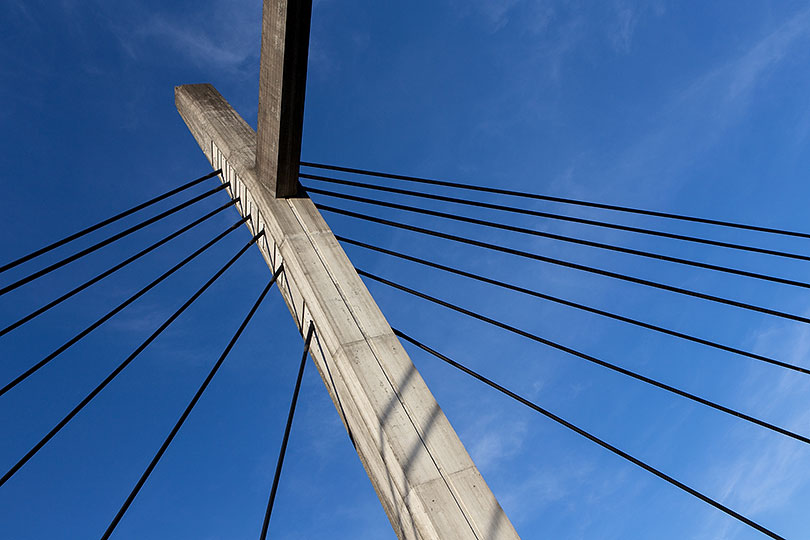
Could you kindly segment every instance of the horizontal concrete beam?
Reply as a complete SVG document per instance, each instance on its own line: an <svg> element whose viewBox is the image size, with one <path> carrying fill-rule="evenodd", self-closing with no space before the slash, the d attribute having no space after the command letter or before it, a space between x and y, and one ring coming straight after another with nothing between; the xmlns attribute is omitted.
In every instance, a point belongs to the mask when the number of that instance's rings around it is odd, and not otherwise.
<svg viewBox="0 0 810 540"><path fill-rule="evenodd" d="M358 453L399 539L459 540L464 539L511 540L519 537L453 429L319 212L308 197L277 199L271 186L262 183L255 172L257 135L211 85L187 85L176 88L176 102L178 110L213 167L223 169L223 181L230 181L235 195L242 197L238 211L251 217L248 225L254 234L263 228L267 233L259 247L271 271L285 264L279 288L300 330L313 321L316 331L311 354L329 393L354 440Z"/></svg>

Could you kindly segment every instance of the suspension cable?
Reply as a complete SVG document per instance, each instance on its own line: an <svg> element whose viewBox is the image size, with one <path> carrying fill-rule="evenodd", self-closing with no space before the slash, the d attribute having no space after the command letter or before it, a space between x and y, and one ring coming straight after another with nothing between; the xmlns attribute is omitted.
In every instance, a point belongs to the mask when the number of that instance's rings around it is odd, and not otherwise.
<svg viewBox="0 0 810 540"><path fill-rule="evenodd" d="M537 335L456 305L419 291L407 287L357 268L358 274L393 288L442 306L475 319L534 341L618 373L666 391L772 431L806 444L810 444L810 438L775 425L672 386L609 362L598 358Z"/></svg>
<svg viewBox="0 0 810 540"><path fill-rule="evenodd" d="M733 243L657 230L571 216L523 208L478 201L386 186L324 176L300 173L298 177L329 183L416 197L420 198L495 210L550 219L594 226L696 243L805 261L810 261L810 255L800 254L742 244ZM313 189L305 185L304 189Z"/></svg>
<svg viewBox="0 0 810 540"><path fill-rule="evenodd" d="M281 265L261 293L232 338L185 409L173 428L143 473L103 535L101 540L107 540L111 535L126 512L177 434L195 406L211 382L226 358L243 332L282 271Z"/></svg>
<svg viewBox="0 0 810 540"><path fill-rule="evenodd" d="M462 189L501 195L505 195L552 202L610 210L699 223L802 238L810 238L810 233L787 230L686 215L649 210L630 207L552 196L454 182L430 179L352 168L306 162L300 162L302 166L397 180Z"/></svg>
<svg viewBox="0 0 810 540"><path fill-rule="evenodd" d="M79 238L152 205L218 175L222 172L220 168L217 170L156 197L118 214L104 220L96 224L81 230L62 239L30 253L13 261L0 266L0 273L4 272L21 264Z"/></svg>
<svg viewBox="0 0 810 540"><path fill-rule="evenodd" d="M159 327L131 354L120 364L80 402L13 466L0 480L0 488L86 406L119 374L168 327L229 268L264 234L262 231L251 239L246 245L219 270L188 300Z"/></svg>
<svg viewBox="0 0 810 540"><path fill-rule="evenodd" d="M137 224L106 239L31 274L11 284L0 289L0 296L1 296L72 262L133 233L213 195L227 188L230 184L229 182L217 187L144 221Z"/></svg>
<svg viewBox="0 0 810 540"><path fill-rule="evenodd" d="M289 411L275 472L260 536L260 540L266 540L269 523L280 478L294 415L297 403L307 358L309 351L312 337L314 330L314 323L310 321L305 340L304 350L300 364Z"/></svg>
<svg viewBox="0 0 810 540"><path fill-rule="evenodd" d="M154 280L85 329L80 332L26 371L0 389L0 396L2 396L46 365L66 350L149 291L185 265L235 230L250 218L250 214L242 218L233 225L208 242Z"/></svg>
<svg viewBox="0 0 810 540"><path fill-rule="evenodd" d="M591 273L697 298L803 323L810 324L810 318L751 304L661 283L567 261L468 238L423 228L399 222L362 214L322 204L314 204L318 209L372 222L470 245L480 247L525 258Z"/></svg>
<svg viewBox="0 0 810 540"><path fill-rule="evenodd" d="M723 266L651 252L552 233L449 213L437 211L340 193L310 187L309 192L357 202L412 212L467 223L539 237L602 249L705 269L787 285L803 288L810 289L810 283L729 267Z"/></svg>
<svg viewBox="0 0 810 540"><path fill-rule="evenodd" d="M769 357L740 349L635 319L575 302L484 276L424 259L338 235L334 237L342 242L430 267L516 292L542 299L630 324L735 354L805 374L810 375L810 369L788 363Z"/></svg>
<svg viewBox="0 0 810 540"><path fill-rule="evenodd" d="M398 330L392 329L396 335L451 366L473 377L494 389L582 436L624 459L664 480L674 486L716 508L739 521L776 540L787 540L774 532L735 511L716 500L677 480L658 469L603 440L570 422L569 422L486 377L440 353Z"/></svg>
<svg viewBox="0 0 810 540"><path fill-rule="evenodd" d="M225 204L146 248L109 269L75 288L4 328L0 332L1 337L49 310L59 304L135 261L168 242L225 210L229 208L240 200L239 196Z"/></svg>

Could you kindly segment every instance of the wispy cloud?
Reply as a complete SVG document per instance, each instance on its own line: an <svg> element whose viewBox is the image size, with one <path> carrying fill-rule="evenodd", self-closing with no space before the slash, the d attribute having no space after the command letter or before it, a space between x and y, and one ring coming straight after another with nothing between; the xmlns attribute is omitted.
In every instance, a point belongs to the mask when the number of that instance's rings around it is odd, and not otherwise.
<svg viewBox="0 0 810 540"><path fill-rule="evenodd" d="M193 11L180 13L150 12L137 5L130 6L126 9L112 9L102 2L92 8L104 14L108 23L108 29L114 33L123 49L132 59L137 60L153 55L155 49L178 55L197 65L234 74L254 72L259 54L261 23L261 3L235 0L204 0L196 4ZM70 11L73 19L82 15L76 11L88 10L86 5L77 6L71 1L65 9Z"/></svg>
<svg viewBox="0 0 810 540"><path fill-rule="evenodd" d="M723 134L747 116L758 88L765 82L772 71L810 36L810 9L797 14L748 47L744 53L721 64L683 86L662 109L651 130L647 132L617 160L615 178L630 178L634 181L641 175L646 176L654 172L659 179L675 176L704 152L718 142ZM656 189L667 187L658 183Z"/></svg>
<svg viewBox="0 0 810 540"><path fill-rule="evenodd" d="M214 68L229 71L240 71L246 62L258 56L258 32L250 32L250 27L240 32L221 32L204 33L199 30L200 26L181 25L160 16L152 18L136 30L134 38L141 43L157 39L170 48L180 53L196 64L210 66ZM128 40L124 45L130 50L135 51L137 46ZM243 17L237 17L232 27L239 27L239 20Z"/></svg>
<svg viewBox="0 0 810 540"><path fill-rule="evenodd" d="M750 427L740 426L728 432L725 449L717 463L710 467L707 475L715 486L712 491L721 501L751 518L772 511L777 511L795 496L798 491L810 484L810 454L801 443L773 433L761 432L752 437ZM761 371L752 370L739 390L746 410L755 411L757 416L766 418L781 417L776 423L804 433L810 423L810 411L795 406L791 401L803 402L810 389L810 380L793 372L784 372L772 385L763 380ZM761 329L754 337L754 350L796 364L805 364L810 350L810 330L790 324L782 324ZM720 515L714 515L705 523L706 538L721 539L734 538L739 530L734 521Z"/></svg>
<svg viewBox="0 0 810 540"><path fill-rule="evenodd" d="M546 29L555 12L552 2L546 1L518 0L466 0L454 2L454 9L464 17L469 17L477 21L485 31L492 34L498 32L513 23L519 25L520 31L528 31L532 33L538 33Z"/></svg>
<svg viewBox="0 0 810 540"><path fill-rule="evenodd" d="M628 52L631 47L632 39L635 28L638 22L639 14L635 9L626 2L622 1L615 4L616 19L613 30L609 35L614 48L618 51L623 52Z"/></svg>
<svg viewBox="0 0 810 540"><path fill-rule="evenodd" d="M13 12L17 12L13 14L19 16L25 19L26 23L35 27L40 28L35 18L31 13L26 3L20 0L11 0L6 6Z"/></svg>
<svg viewBox="0 0 810 540"><path fill-rule="evenodd" d="M728 444L729 449L742 449L736 454L731 450L723 454L725 460L707 471L707 477L713 480L717 487L711 490L712 495L735 510L755 520L764 513L784 507L810 480L810 458L798 443L785 439L775 442L766 440L779 436L770 434L753 441L748 440L743 444ZM717 513L709 517L703 527L704 537L718 540L734 538L739 531L738 523L723 514Z"/></svg>
<svg viewBox="0 0 810 540"><path fill-rule="evenodd" d="M520 454L528 432L528 427L526 421L503 421L504 415L498 414L479 418L472 430L480 436L471 439L475 440L469 450L471 456L480 469L488 469L496 467L510 457Z"/></svg>
<svg viewBox="0 0 810 540"><path fill-rule="evenodd" d="M477 0L472 3L472 7L477 14L482 17L487 27L490 32L495 32L507 25L510 20L512 12L523 0Z"/></svg>
<svg viewBox="0 0 810 540"><path fill-rule="evenodd" d="M606 24L607 37L616 52L627 53L631 50L635 32L644 18L649 16L660 17L666 12L663 2L640 2L629 0L617 0L608 6L611 13L610 18Z"/></svg>

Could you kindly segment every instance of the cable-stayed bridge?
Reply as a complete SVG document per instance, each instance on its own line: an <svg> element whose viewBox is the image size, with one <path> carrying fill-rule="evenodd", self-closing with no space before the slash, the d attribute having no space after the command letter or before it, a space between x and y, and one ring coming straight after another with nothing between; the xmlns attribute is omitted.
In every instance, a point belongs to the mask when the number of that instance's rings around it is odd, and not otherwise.
<svg viewBox="0 0 810 540"><path fill-rule="evenodd" d="M555 349L577 362L585 362L761 429L764 434L810 444L807 435L627 366L620 361L541 334L528 325L506 320L427 290L416 278L407 283L367 268L353 268L339 244L374 252L408 267L415 277L426 267L456 278L463 284L476 283L576 310L702 347L733 359L760 362L800 377L810 373L806 367L731 343L630 316L618 310L550 294L539 281L531 286L498 278L463 260L451 265L420 254L418 247L387 244L374 237L334 236L319 212L371 223L424 238L498 254L507 266L518 260L568 269L573 277L586 274L656 291L664 305L671 295L804 325L810 321L805 315L739 297L626 273L532 249L532 237L665 263L685 271L695 269L798 289L810 288L807 281L683 256L663 246L693 244L781 260L807 261L808 255L768 242L768 237L810 239L806 232L540 194L319 163L299 161L309 20L307 10L286 14L286 3L266 2L265 12L259 128L256 134L210 85L180 86L176 92L177 107L215 171L2 265L2 273L15 276L0 286L0 296L37 284L37 280L184 210L210 204L185 225L106 268L91 279L43 301L22 317L4 324L0 335L11 334L41 315L216 216L229 215L234 223L183 257L52 352L3 383L0 395L24 392L27 381L60 360L60 355L169 279L178 279L186 265L246 227L251 233L173 313L147 332L144 341L3 473L0 488L9 489L11 479L36 465L36 455L113 385L114 380L220 279L249 251L259 249L270 270L223 349L212 357L212 367L100 536L111 537L151 477L271 288L278 287L301 333L303 353L292 389L292 399L263 519L257 519L257 534L264 538L272 529L272 510L279 483L306 360L310 353L346 430L348 442L355 447L396 533L403 538L512 538L518 535L408 357L408 352L431 357L479 381L482 392L497 392L582 437L765 536L779 539L778 526L763 523L723 503L720 498L623 449L621 441L608 440L544 407L542 400L515 391L405 327L389 328L364 284L380 285L481 323L525 339L528 346ZM541 225L549 219L662 239L658 251L548 231ZM113 230L105 239L39 267L40 258L91 233ZM497 242L481 239L480 230L509 233L527 242ZM650 226L628 225L620 217L628 214L650 218ZM685 222L700 226L702 233L685 233L666 224ZM604 219L577 216L580 207L605 210ZM157 203L184 197L183 201L159 213L148 214ZM459 234L432 223L470 224L469 232ZM143 214L150 216L123 229L114 229L122 220ZM715 230L733 230L738 240L718 239ZM559 205L573 212L538 208L537 201ZM510 220L513 215L528 216L519 225ZM492 211L486 219L472 208ZM423 216L435 218L428 227Z"/></svg>

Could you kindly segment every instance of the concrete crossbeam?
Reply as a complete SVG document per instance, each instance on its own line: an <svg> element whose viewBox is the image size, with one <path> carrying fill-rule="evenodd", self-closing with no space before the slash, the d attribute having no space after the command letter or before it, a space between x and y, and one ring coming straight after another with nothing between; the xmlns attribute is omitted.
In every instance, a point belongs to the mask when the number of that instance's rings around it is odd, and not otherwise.
<svg viewBox="0 0 810 540"><path fill-rule="evenodd" d="M271 187L277 197L291 197L296 195L298 188L298 172L301 149L312 0L264 0L263 6L258 123L257 173L262 183Z"/></svg>
<svg viewBox="0 0 810 540"><path fill-rule="evenodd" d="M257 135L211 85L187 85L176 88L176 102L178 110L213 167L223 169L223 181L230 180L234 195L242 196L239 212L252 217L247 224L253 234L262 229L267 232L259 247L269 267L274 270L283 262L285 269L278 286L300 330L313 321L316 331L311 350L313 360L339 413L342 404L345 426L353 438L359 455L395 531L400 539L488 539L505 540L519 537L427 387L319 212L308 197L276 198L273 187L262 182L255 168Z"/></svg>

